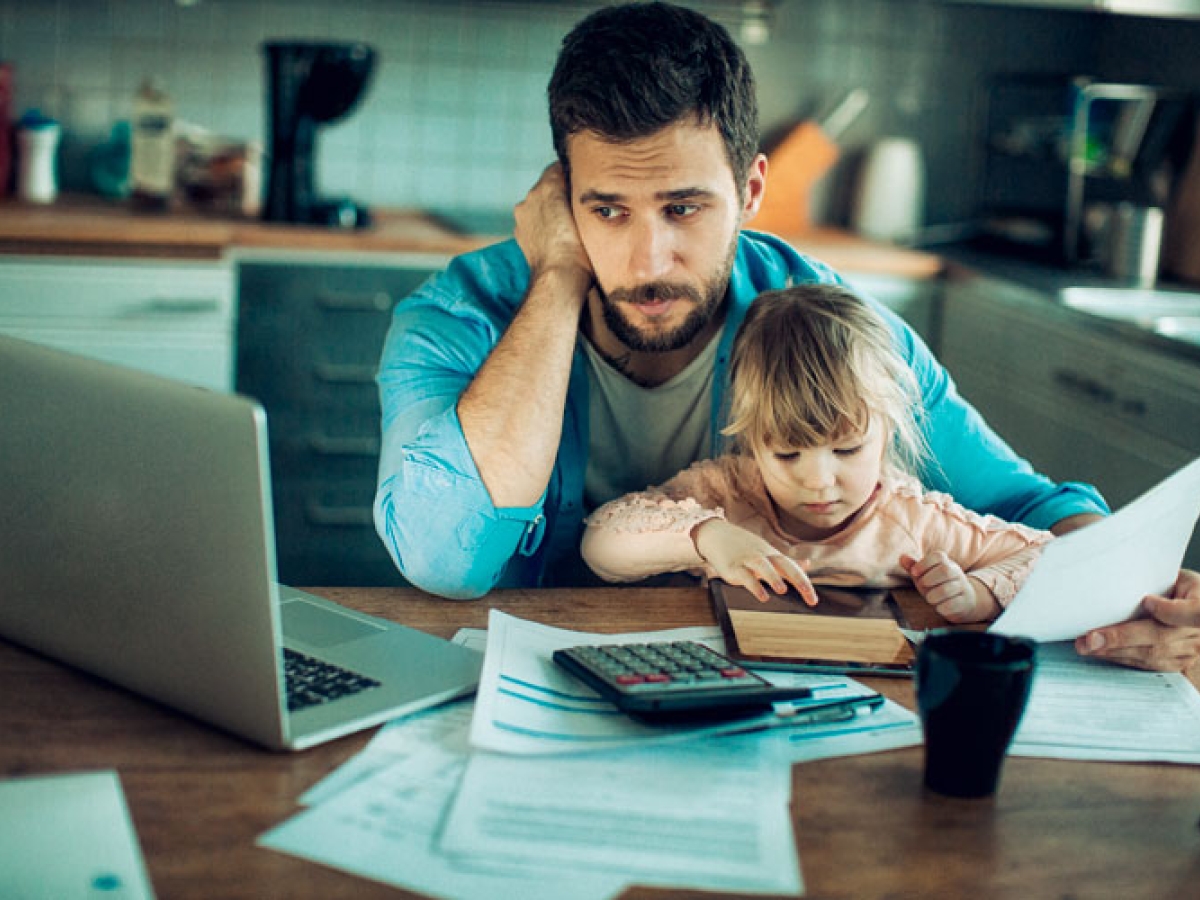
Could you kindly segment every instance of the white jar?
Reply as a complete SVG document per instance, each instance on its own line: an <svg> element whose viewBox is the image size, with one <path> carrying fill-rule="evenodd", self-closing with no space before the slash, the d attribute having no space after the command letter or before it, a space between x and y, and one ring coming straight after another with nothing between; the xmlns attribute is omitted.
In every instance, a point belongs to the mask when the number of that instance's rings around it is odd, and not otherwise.
<svg viewBox="0 0 1200 900"><path fill-rule="evenodd" d="M922 224L924 215L925 172L920 146L911 140L902 138L884 138L869 149L863 165L851 221L853 229L874 241L909 242L915 238Z"/></svg>
<svg viewBox="0 0 1200 900"><path fill-rule="evenodd" d="M45 204L51 203L56 199L58 192L56 165L57 150L62 130L57 122L46 120L20 125L17 132L18 153L17 190L18 198L26 202Z"/></svg>

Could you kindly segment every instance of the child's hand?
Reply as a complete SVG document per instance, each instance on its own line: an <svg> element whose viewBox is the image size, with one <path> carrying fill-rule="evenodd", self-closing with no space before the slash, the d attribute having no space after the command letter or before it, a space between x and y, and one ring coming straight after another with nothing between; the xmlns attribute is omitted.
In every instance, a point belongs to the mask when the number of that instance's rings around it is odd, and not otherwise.
<svg viewBox="0 0 1200 900"><path fill-rule="evenodd" d="M808 605L815 606L817 602L816 592L800 564L788 557L765 540L744 529L723 519L713 518L703 522L692 531L693 541L699 554L725 582L745 587L764 603L769 599L763 584L767 585L778 594L786 593L788 584L795 588Z"/></svg>
<svg viewBox="0 0 1200 900"><path fill-rule="evenodd" d="M912 579L915 587L925 600L946 620L958 624L972 623L990 620L999 613L1000 607L990 590L979 581L970 577L942 551L932 551L919 561L908 555L901 555L900 564Z"/></svg>

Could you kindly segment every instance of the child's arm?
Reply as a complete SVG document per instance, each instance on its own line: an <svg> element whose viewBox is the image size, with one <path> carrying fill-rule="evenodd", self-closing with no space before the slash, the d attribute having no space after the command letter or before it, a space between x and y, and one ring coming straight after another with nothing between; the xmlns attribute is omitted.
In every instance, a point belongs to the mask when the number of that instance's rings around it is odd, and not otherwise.
<svg viewBox="0 0 1200 900"><path fill-rule="evenodd" d="M708 563L716 577L746 588L764 603L769 599L764 584L779 594L786 593L788 585L794 587L809 606L816 606L817 600L815 590L801 566L761 537L723 519L709 519L692 528L692 536L698 554Z"/></svg>
<svg viewBox="0 0 1200 900"><path fill-rule="evenodd" d="M726 457L697 463L658 487L630 494L605 504L588 517L581 548L584 560L600 577L610 581L632 581L667 572L690 571L744 585L765 601L763 581L782 594L789 583L814 603L816 597L800 565L745 528L726 522L724 508L739 503L738 477L745 460ZM702 549L698 537L700 530L706 532Z"/></svg>
<svg viewBox="0 0 1200 900"><path fill-rule="evenodd" d="M708 460L695 464L657 487L628 494L602 505L587 518L581 549L584 560L596 574L608 581L633 581L663 573L694 570L698 574L706 567L692 540L691 531L705 520L725 517L724 509L735 497L730 464L721 460Z"/></svg>
<svg viewBox="0 0 1200 900"><path fill-rule="evenodd" d="M602 506L588 518L580 551L588 566L603 579L616 582L633 581L664 573L700 569L705 564L691 538L692 529L698 524L711 520L723 520L723 510L705 508L693 499L675 500L655 492L640 492L627 495Z"/></svg>
<svg viewBox="0 0 1200 900"><path fill-rule="evenodd" d="M982 622L995 618L1015 596L1033 568L1044 544L1053 539L1052 534L968 511L947 495L923 491L911 478L897 483L889 506L882 514L893 520L893 524L908 534L912 541L911 550L900 555L899 566L913 581L914 587L947 620L956 623Z"/></svg>

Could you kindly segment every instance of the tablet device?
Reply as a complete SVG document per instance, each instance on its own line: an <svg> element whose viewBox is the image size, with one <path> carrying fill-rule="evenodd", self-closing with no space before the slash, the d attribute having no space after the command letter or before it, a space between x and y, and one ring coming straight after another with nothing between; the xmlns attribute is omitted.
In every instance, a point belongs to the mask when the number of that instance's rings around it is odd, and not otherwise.
<svg viewBox="0 0 1200 900"><path fill-rule="evenodd" d="M714 612L724 634L727 655L745 664L761 668L859 675L911 676L916 654L901 629L906 624L901 609L888 589L817 586L819 601L815 607L808 606L793 588L783 595L771 594L767 602L760 601L747 589L716 579L709 586Z"/></svg>

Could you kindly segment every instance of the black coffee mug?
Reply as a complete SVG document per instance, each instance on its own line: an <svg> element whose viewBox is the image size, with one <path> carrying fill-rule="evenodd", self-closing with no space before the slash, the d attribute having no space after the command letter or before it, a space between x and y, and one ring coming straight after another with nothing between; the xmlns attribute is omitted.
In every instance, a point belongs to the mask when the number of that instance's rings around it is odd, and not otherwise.
<svg viewBox="0 0 1200 900"><path fill-rule="evenodd" d="M1030 640L977 631L945 629L928 632L918 651L915 677L918 707L924 732L925 752L924 785L942 795L971 798L991 796L997 788L1005 754L1016 731L1030 695L1035 667L1035 643Z"/></svg>

